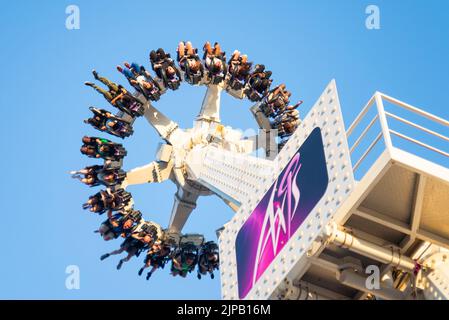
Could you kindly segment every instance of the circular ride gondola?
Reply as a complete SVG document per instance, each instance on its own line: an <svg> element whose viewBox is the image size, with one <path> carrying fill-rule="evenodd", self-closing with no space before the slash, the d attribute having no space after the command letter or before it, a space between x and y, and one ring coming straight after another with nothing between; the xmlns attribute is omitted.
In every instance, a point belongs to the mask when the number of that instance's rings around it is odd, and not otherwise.
<svg viewBox="0 0 449 320"><path fill-rule="evenodd" d="M225 53L216 42L213 47L208 41L203 48L203 58L199 57L198 52L190 42L181 42L177 49L177 66L170 55L160 48L151 52L149 58L155 77L142 65L124 62L124 66L118 66L117 70L124 75L136 93L133 93L93 71L94 78L108 88L106 89L91 82L84 83L104 96L107 101L119 111L115 115L107 110L94 107L89 108L93 115L84 122L100 131L122 139L130 137L133 133L133 122L145 114L145 105L151 101L157 101L170 90L178 90L183 81L196 86L219 86L234 97L257 102L257 108L269 121L269 126L278 132L278 147L281 148L299 125L299 114L296 109L301 103L289 105L291 93L282 84L272 89L271 71L267 71L264 65L258 64L254 66L246 57L236 50L227 62ZM156 269L162 268L171 260L171 274L184 277L197 267L197 277L208 274L214 279L213 271L219 268L219 252L217 244L212 241L206 241L202 235L173 233L154 222L145 220L140 212L134 209L134 204L131 194L125 190L127 173L122 170L123 161L128 153L122 144L113 142L104 138L83 136L81 152L91 158L103 158L103 164L90 166L78 171L71 172L72 176L91 187L100 185L106 187L88 199L83 208L100 215L107 212L108 217L96 232L100 233L105 241L122 237L124 240L119 249L102 256L101 260L116 254L127 253L126 258L120 260L118 269L128 260L146 251L144 266L139 271L140 276L145 268L152 267L146 278L148 279Z"/></svg>

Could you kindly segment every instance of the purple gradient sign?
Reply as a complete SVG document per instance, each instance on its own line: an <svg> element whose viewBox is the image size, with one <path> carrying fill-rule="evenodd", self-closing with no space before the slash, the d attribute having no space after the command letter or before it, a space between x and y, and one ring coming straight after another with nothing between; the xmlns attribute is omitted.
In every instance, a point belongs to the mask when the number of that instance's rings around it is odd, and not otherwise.
<svg viewBox="0 0 449 320"><path fill-rule="evenodd" d="M245 298L248 293L261 276L306 218L325 193L328 185L328 176L323 144L320 128L315 128L286 166L251 214L238 233L236 240L237 271L239 294L240 299Z"/></svg>

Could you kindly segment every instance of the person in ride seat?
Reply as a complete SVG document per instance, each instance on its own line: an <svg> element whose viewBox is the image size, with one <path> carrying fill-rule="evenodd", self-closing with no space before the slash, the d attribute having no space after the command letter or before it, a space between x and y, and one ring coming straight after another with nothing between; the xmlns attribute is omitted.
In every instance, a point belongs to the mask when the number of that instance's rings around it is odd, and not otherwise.
<svg viewBox="0 0 449 320"><path fill-rule="evenodd" d="M153 49L150 53L150 61L153 69L156 73L158 77L162 79L163 77L162 73L163 63L167 61L167 60L171 60L170 55L170 54L165 53L165 51L161 48L160 48L155 51Z"/></svg>
<svg viewBox="0 0 449 320"><path fill-rule="evenodd" d="M119 94L120 90L119 85L116 84L108 79L104 77L99 76L96 70L93 70L92 72L95 79L106 85L108 88L108 90L105 90L97 85L91 82L85 82L85 85L89 86L93 88L98 92L104 96L107 101L111 101Z"/></svg>
<svg viewBox="0 0 449 320"><path fill-rule="evenodd" d="M139 66L139 69L133 68L131 66L128 62L124 62L125 67L119 66L121 65L116 66L116 69L126 77L130 85L134 87L137 91L140 91L141 89L137 79L140 75L139 72L140 68Z"/></svg>
<svg viewBox="0 0 449 320"><path fill-rule="evenodd" d="M178 89L181 81L181 76L179 71L176 67L174 63L173 59L171 59L170 54L165 53L165 52L161 47L156 51L150 51L150 59L152 67L156 74L163 82L164 86L168 87L173 90Z"/></svg>
<svg viewBox="0 0 449 320"><path fill-rule="evenodd" d="M200 255L198 261L198 278L201 278L201 275L205 275L206 273L210 273L212 280L214 277L213 271L219 268L219 259L218 246L213 242L208 242L202 246Z"/></svg>
<svg viewBox="0 0 449 320"><path fill-rule="evenodd" d="M277 110L283 108L287 105L288 105L290 96L291 96L291 92L288 91L284 88L286 88L285 84L281 84L269 92L267 98L267 103L273 106L273 108Z"/></svg>
<svg viewBox="0 0 449 320"><path fill-rule="evenodd" d="M107 209L112 208L116 210L120 210L124 208L128 205L132 198L131 193L130 193L126 191L122 188L118 188L111 192L113 199L112 197L113 202Z"/></svg>
<svg viewBox="0 0 449 320"><path fill-rule="evenodd" d="M123 189L118 189L113 191L109 190L102 190L89 198L87 202L83 204L83 209L88 209L94 213L103 214L107 210L120 210L124 208L128 204L131 199L131 194Z"/></svg>
<svg viewBox="0 0 449 320"><path fill-rule="evenodd" d="M84 154L92 158L102 158L106 160L113 160L117 161L121 159L126 155L126 151L121 144L115 143L107 139L95 137L84 136L82 139L83 144L80 150L82 154Z"/></svg>
<svg viewBox="0 0 449 320"><path fill-rule="evenodd" d="M209 56L209 58L214 56L219 57L223 56L224 52L221 51L221 48L218 42L216 42L215 41L213 49L209 41L207 41L203 47L204 53L203 59L206 60Z"/></svg>
<svg viewBox="0 0 449 320"><path fill-rule="evenodd" d="M89 109L93 112L94 116L85 120L84 121L84 122L91 125L98 130L103 131L107 131L106 122L108 118L108 111L101 109L92 108L92 107Z"/></svg>
<svg viewBox="0 0 449 320"><path fill-rule="evenodd" d="M214 75L220 73L221 70L222 72L223 66L223 62L219 59L214 57L208 65L209 71Z"/></svg>
<svg viewBox="0 0 449 320"><path fill-rule="evenodd" d="M131 126L130 122L127 121L123 119L113 116L107 118L105 127L106 127L105 131L109 133L118 137L123 138L130 136L133 132L132 126Z"/></svg>
<svg viewBox="0 0 449 320"><path fill-rule="evenodd" d="M239 51L235 50L229 62L229 66L230 72L238 78L241 79L245 79L249 74L252 64L253 63L248 62L248 58L247 55L241 55Z"/></svg>
<svg viewBox="0 0 449 320"><path fill-rule="evenodd" d="M184 60L184 58L189 57L193 57L197 52L197 50L193 48L192 44L190 41L186 42L187 43L181 42L179 43L177 49L177 60L180 61Z"/></svg>
<svg viewBox="0 0 449 320"><path fill-rule="evenodd" d="M130 260L133 256L137 256L139 255L141 250L145 247L145 243L137 239L136 239L131 235L126 237L124 241L121 244L119 249L111 251L110 253L107 253L101 256L99 260L103 260L113 255L118 255L124 252L128 253L127 254L125 258L120 259L118 264L117 265L117 270L120 270L124 262L126 262Z"/></svg>
<svg viewBox="0 0 449 320"><path fill-rule="evenodd" d="M95 233L100 233L104 240L107 241L117 238L120 236L125 238L130 235L133 229L141 219L141 215L140 211L130 209L130 210L123 212L118 212L112 215L112 210L108 210L108 219L101 224L98 230L95 231Z"/></svg>
<svg viewBox="0 0 449 320"><path fill-rule="evenodd" d="M284 112L285 109L289 102L289 99L291 95L290 91L285 90L285 85L281 84L269 92L263 100L263 102L260 106L260 108L268 118L269 117L275 118L278 115Z"/></svg>
<svg viewBox="0 0 449 320"><path fill-rule="evenodd" d="M257 64L254 69L253 73L250 76L251 80L252 80L250 84L252 84L253 88L260 93L264 92L268 89L271 84L272 80L270 78L272 74L271 70L270 72L265 70L265 66L262 64Z"/></svg>
<svg viewBox="0 0 449 320"><path fill-rule="evenodd" d="M136 98L125 89L121 86L119 86L121 91L119 95L111 101L111 104L116 107L120 110L134 117L138 117L143 115L145 111L141 101Z"/></svg>
<svg viewBox="0 0 449 320"><path fill-rule="evenodd" d="M83 169L76 171L71 171L72 178L78 179L83 183L89 186L98 186L100 183L98 178L98 174L103 168L103 166L99 165L94 165L92 166L88 166Z"/></svg>
<svg viewBox="0 0 449 320"><path fill-rule="evenodd" d="M100 259L103 260L107 258L112 255L120 254L125 251L128 253L126 257L120 260L117 266L117 270L122 267L123 263L128 261L134 256L138 256L141 251L151 246L158 238L158 228L154 223L145 221L141 224L134 227L123 242L120 247L120 248L109 253L102 255Z"/></svg>
<svg viewBox="0 0 449 320"><path fill-rule="evenodd" d="M148 248L147 254L144 261L144 266L139 270L138 274L140 277L145 269L151 266L153 268L147 273L146 280L148 280L155 271L159 268L164 268L166 262L168 257L171 252L171 247L167 244L163 243L162 241L158 240L153 245L149 250Z"/></svg>
<svg viewBox="0 0 449 320"><path fill-rule="evenodd" d="M112 105L129 114L133 116L139 116L143 115L144 110L142 108L142 103L133 96L122 86L116 84L104 77L100 77L94 69L92 72L94 76L94 78L103 83L108 87L108 90L104 90L104 89L91 82L85 82L85 85L89 86L93 88L98 92Z"/></svg>
<svg viewBox="0 0 449 320"><path fill-rule="evenodd" d="M131 124L127 121L114 115L108 111L103 109L99 109L92 107L88 108L93 112L94 116L88 119L84 120L85 123L90 124L95 128L100 131L107 132L113 135L123 138L131 135L133 132Z"/></svg>
<svg viewBox="0 0 449 320"><path fill-rule="evenodd" d="M174 80L176 76L176 71L174 67L172 66L168 66L166 70L166 74L168 79L170 80Z"/></svg>
<svg viewBox="0 0 449 320"><path fill-rule="evenodd" d="M295 121L300 119L299 116L299 111L296 109L302 104L302 100L296 104L287 106L283 111L283 112L277 115L274 120L274 124L276 125L282 122L289 121Z"/></svg>
<svg viewBox="0 0 449 320"><path fill-rule="evenodd" d="M191 73L196 74L200 72L201 72L202 67L201 62L200 60L193 59L189 59L186 61L188 69Z"/></svg>
<svg viewBox="0 0 449 320"><path fill-rule="evenodd" d="M193 271L197 262L198 256L198 250L192 245L187 245L178 252L172 259L171 273L174 277L178 275L184 278L188 275L186 274Z"/></svg>
<svg viewBox="0 0 449 320"><path fill-rule="evenodd" d="M102 190L94 195L89 197L89 198L86 203L83 204L83 209L89 209L90 212L94 213L103 214L105 211L105 204L107 200L106 200L108 196L106 192Z"/></svg>
<svg viewBox="0 0 449 320"><path fill-rule="evenodd" d="M104 190L100 191L94 195L89 197L88 201L84 204L83 205L83 209L90 209L88 210L94 213L102 214L108 209L114 209L115 207L115 203L114 194L108 192Z"/></svg>
<svg viewBox="0 0 449 320"><path fill-rule="evenodd" d="M203 59L205 61L205 65L208 70L212 76L215 76L225 72L225 65L224 61L225 57L225 52L222 52L220 46L216 41L213 48L211 47L210 42L206 42L203 48L204 52Z"/></svg>
<svg viewBox="0 0 449 320"><path fill-rule="evenodd" d="M160 97L160 92L163 88L156 82L148 71L142 66L135 63L130 64L124 64L129 68L135 73L135 79L137 83L140 87L143 90L144 94L148 94L152 97L158 94Z"/></svg>
<svg viewBox="0 0 449 320"><path fill-rule="evenodd" d="M131 86L138 91L142 90L141 89L136 79L138 75L135 71L131 69L130 65L126 62L124 63L125 67L123 67L119 65L116 66L117 71L124 75L128 81Z"/></svg>
<svg viewBox="0 0 449 320"><path fill-rule="evenodd" d="M165 53L165 52L162 48L158 48L155 52L155 50L152 50L150 53L150 61L152 65L152 67L156 72L155 68L161 67L157 64L161 64L165 59L170 58L170 54Z"/></svg>
<svg viewBox="0 0 449 320"><path fill-rule="evenodd" d="M231 76L230 79L230 85L232 89L239 90L245 85L249 77L250 72L252 63L248 62L247 55L241 55L239 51L235 50L229 61L228 66L228 71Z"/></svg>
<svg viewBox="0 0 449 320"><path fill-rule="evenodd" d="M83 183L89 186L97 186L101 184L108 186L113 186L121 183L126 177L126 173L122 170L118 168L108 168L102 165L93 165L77 171L71 171L72 178L79 179Z"/></svg>
<svg viewBox="0 0 449 320"><path fill-rule="evenodd" d="M145 97L155 101L159 100L161 93L162 89L159 84L155 81L148 71L142 66L136 63L129 64L128 62L124 62L125 67L117 66L117 70L123 74L127 79L131 86L133 86L138 92L142 93Z"/></svg>
<svg viewBox="0 0 449 320"><path fill-rule="evenodd" d="M281 138L284 138L292 135L300 124L300 120L299 119L297 120L287 120L283 121L277 126L278 134Z"/></svg>
<svg viewBox="0 0 449 320"><path fill-rule="evenodd" d="M177 60L182 70L187 73L186 76L186 80L191 80L189 77L196 75L201 78L202 74L202 65L200 60L197 54L197 49L193 48L192 44L189 41L185 43L181 41L178 45L177 52ZM196 81L194 84L198 83Z"/></svg>
<svg viewBox="0 0 449 320"><path fill-rule="evenodd" d="M254 69L252 73L248 76L248 80L247 82L249 86L245 91L246 96L252 101L260 101L267 93L270 87L273 80L270 78L273 72L265 70L265 66L261 64L257 64Z"/></svg>
<svg viewBox="0 0 449 320"><path fill-rule="evenodd" d="M122 170L118 169L104 169L98 172L98 179L100 183L108 187L117 185L123 182L123 181L126 177L126 173Z"/></svg>

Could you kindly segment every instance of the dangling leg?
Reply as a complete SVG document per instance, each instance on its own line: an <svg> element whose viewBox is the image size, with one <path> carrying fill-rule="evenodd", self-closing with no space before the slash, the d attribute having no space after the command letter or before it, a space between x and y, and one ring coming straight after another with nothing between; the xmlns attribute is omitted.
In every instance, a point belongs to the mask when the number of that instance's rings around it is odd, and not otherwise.
<svg viewBox="0 0 449 320"><path fill-rule="evenodd" d="M153 267L150 272L147 273L146 280L150 280L149 279L157 268L157 266L153 266Z"/></svg>
<svg viewBox="0 0 449 320"><path fill-rule="evenodd" d="M124 248L120 248L120 249L115 250L109 253L107 253L101 256L100 259L101 260L103 260L107 258L112 255L115 255L120 254L124 251L126 250Z"/></svg>
<svg viewBox="0 0 449 320"><path fill-rule="evenodd" d="M117 266L117 270L120 270L124 262L127 262L135 255L136 251L137 250L130 250L127 256L119 261L119 264Z"/></svg>
<svg viewBox="0 0 449 320"><path fill-rule="evenodd" d="M214 53L217 57L220 56L221 52L221 48L218 42L215 42L214 47Z"/></svg>
<svg viewBox="0 0 449 320"><path fill-rule="evenodd" d="M107 91L93 83L89 82L85 82L85 85L89 86L95 89L96 91L104 96L106 100L111 101L113 98L111 94Z"/></svg>
<svg viewBox="0 0 449 320"><path fill-rule="evenodd" d="M207 41L204 46L203 49L207 55L212 55L213 53L213 51L211 45L209 41Z"/></svg>
<svg viewBox="0 0 449 320"><path fill-rule="evenodd" d="M179 61L183 58L185 53L185 49L184 42L180 42L178 45L177 51L178 55L178 61Z"/></svg>
<svg viewBox="0 0 449 320"><path fill-rule="evenodd" d="M101 82L107 86L110 90L117 92L119 91L118 85L108 79L104 77L99 76L98 74L94 69L92 72L96 80L100 81Z"/></svg>
<svg viewBox="0 0 449 320"><path fill-rule="evenodd" d="M191 56L194 55L194 50L191 42L189 40L186 44L186 47L187 55Z"/></svg>
<svg viewBox="0 0 449 320"><path fill-rule="evenodd" d="M140 270L139 269L138 275L141 276L144 270L147 268L151 265L151 262L149 258L148 260Z"/></svg>

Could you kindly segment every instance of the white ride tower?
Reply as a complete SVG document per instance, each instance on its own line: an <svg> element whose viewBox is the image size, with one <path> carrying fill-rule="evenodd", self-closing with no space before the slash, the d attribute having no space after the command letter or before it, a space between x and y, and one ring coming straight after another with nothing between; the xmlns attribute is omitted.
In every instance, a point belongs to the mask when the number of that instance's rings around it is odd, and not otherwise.
<svg viewBox="0 0 449 320"><path fill-rule="evenodd" d="M219 232L222 299L449 299L449 164L448 142L449 122L426 112L378 92L372 97L351 126L345 131L335 81L332 81L279 153L268 122L256 105L251 109L262 132L258 137L245 138L240 131L221 125L219 116L221 87L210 84L193 128L182 129L147 102L145 117L167 143L161 144L154 162L128 172L123 186L172 180L178 187L168 228L169 236L178 237L199 196L216 194L237 213ZM393 121L422 133L414 137L391 128ZM421 118L441 126L446 132L446 136L415 122ZM384 109L384 102L412 115L411 121ZM414 153L420 148L443 158L443 165L431 154ZM437 140L436 147L422 140L424 134ZM256 157L255 150L265 149L267 158Z"/></svg>

